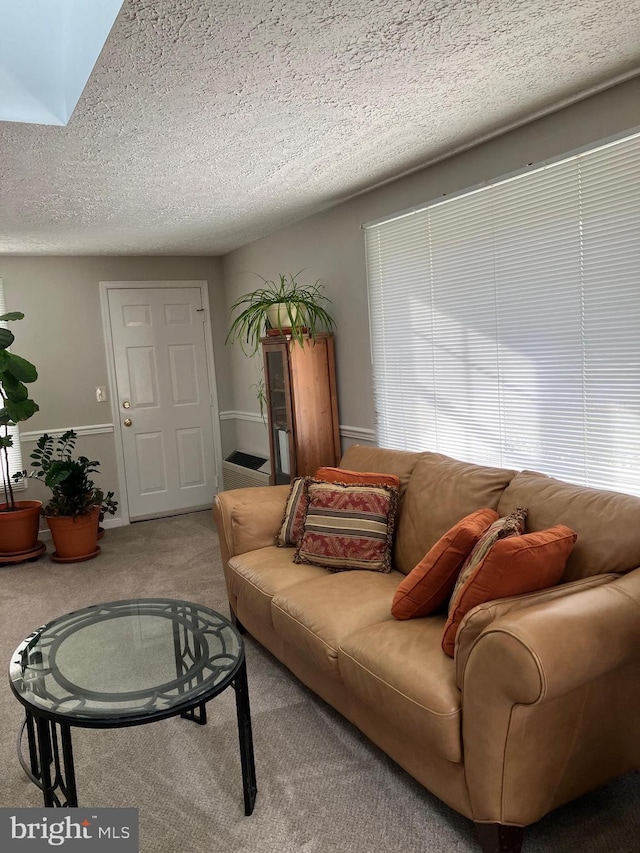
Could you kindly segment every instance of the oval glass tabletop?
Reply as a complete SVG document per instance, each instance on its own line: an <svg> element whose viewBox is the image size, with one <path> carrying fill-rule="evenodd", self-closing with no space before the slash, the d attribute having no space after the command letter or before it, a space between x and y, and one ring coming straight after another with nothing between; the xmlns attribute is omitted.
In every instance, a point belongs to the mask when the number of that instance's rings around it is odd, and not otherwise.
<svg viewBox="0 0 640 853"><path fill-rule="evenodd" d="M174 715L208 700L228 686L243 661L243 643L235 627L223 615L201 605L173 599L133 599L102 604L82 609L56 619L36 631L17 648L10 662L10 684L18 699L34 713L64 720L74 725L97 726L119 726L145 722Z"/></svg>

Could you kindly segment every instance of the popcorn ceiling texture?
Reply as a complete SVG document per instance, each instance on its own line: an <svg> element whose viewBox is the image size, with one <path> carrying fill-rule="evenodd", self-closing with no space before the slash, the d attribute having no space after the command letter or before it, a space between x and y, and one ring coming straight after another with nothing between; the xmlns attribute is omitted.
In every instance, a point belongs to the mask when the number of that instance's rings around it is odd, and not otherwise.
<svg viewBox="0 0 640 853"><path fill-rule="evenodd" d="M127 0L67 128L0 122L0 254L221 254L371 187L640 72L640 0L389 0Z"/></svg>

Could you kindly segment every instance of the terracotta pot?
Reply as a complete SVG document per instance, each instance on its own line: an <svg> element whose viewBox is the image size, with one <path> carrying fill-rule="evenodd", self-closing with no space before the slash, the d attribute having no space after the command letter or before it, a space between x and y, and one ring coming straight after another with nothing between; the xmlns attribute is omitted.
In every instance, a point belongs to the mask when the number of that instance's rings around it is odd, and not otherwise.
<svg viewBox="0 0 640 853"><path fill-rule="evenodd" d="M36 546L38 538L40 511L42 506L42 501L16 501L16 511L3 512L7 507L6 503L0 504L0 554L17 554L33 550Z"/></svg>
<svg viewBox="0 0 640 853"><path fill-rule="evenodd" d="M90 559L100 552L97 544L98 534L99 506L87 514L73 517L57 516L46 516L46 520L52 535L55 551L51 558L55 561L74 562Z"/></svg>

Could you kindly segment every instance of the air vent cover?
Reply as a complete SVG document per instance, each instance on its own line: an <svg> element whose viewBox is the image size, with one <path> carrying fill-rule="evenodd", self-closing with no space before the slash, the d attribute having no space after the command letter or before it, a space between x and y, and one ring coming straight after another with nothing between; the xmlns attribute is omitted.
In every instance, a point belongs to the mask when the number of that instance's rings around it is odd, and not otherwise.
<svg viewBox="0 0 640 853"><path fill-rule="evenodd" d="M266 458L249 454L241 451L235 451L226 457L226 461L238 465L257 471L267 462Z"/></svg>

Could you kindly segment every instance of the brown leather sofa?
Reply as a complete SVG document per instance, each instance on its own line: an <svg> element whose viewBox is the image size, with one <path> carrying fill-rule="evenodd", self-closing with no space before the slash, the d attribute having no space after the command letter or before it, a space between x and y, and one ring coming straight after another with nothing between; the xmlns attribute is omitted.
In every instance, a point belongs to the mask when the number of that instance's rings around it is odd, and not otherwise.
<svg viewBox="0 0 640 853"><path fill-rule="evenodd" d="M287 485L220 492L214 506L232 617L314 691L341 713L424 786L456 810L474 821L482 851L520 851L526 826L566 802L640 766L640 569L640 498L571 485L536 473L489 468L459 462L438 454L394 451L355 445L347 450L340 465L347 469L397 474L402 484L394 547L394 569L390 574L362 571L331 573L314 566L293 564L294 549L274 547L274 538L282 520L288 489ZM519 506L528 506L527 531L539 531L561 522L579 533L559 587L480 605L466 615L457 634L454 660L443 653L441 642L446 613L398 622L389 611L398 583L453 524L477 508L492 507L503 516Z"/></svg>

